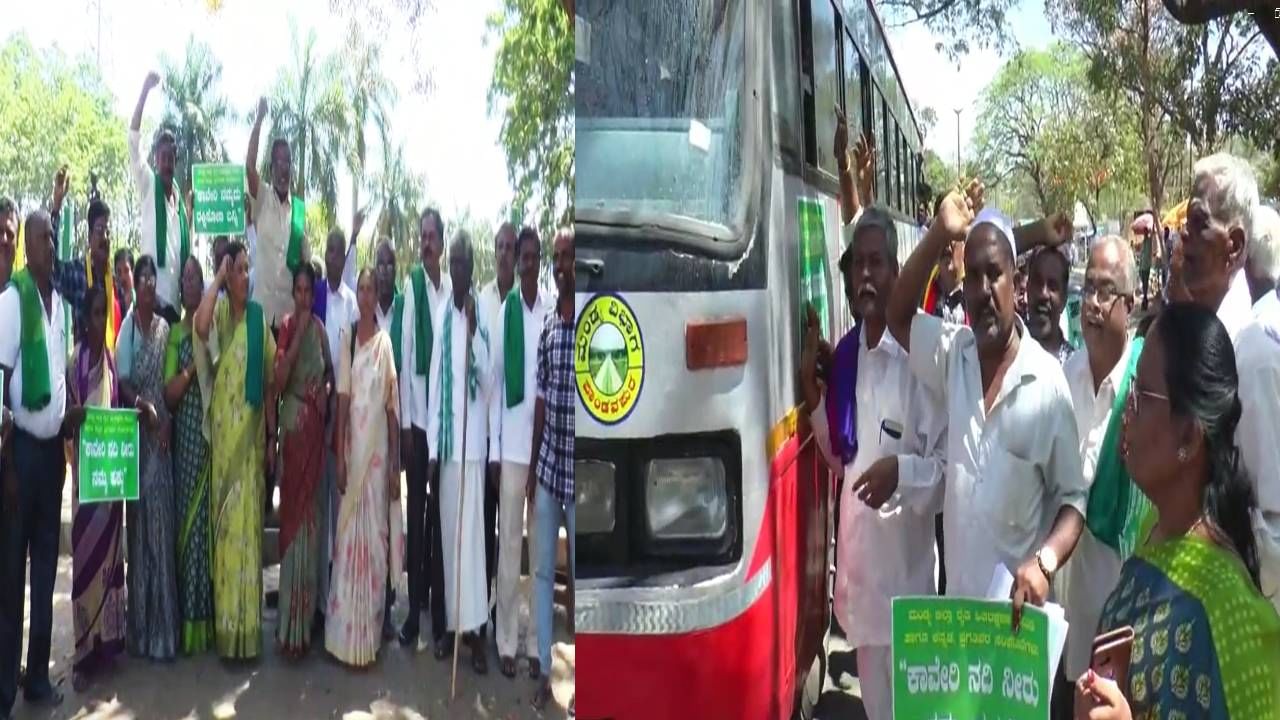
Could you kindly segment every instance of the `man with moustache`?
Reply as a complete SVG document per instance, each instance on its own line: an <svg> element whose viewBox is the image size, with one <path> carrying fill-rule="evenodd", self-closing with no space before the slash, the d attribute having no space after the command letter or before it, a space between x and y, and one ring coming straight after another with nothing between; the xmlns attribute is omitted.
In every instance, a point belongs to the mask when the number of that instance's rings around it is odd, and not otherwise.
<svg viewBox="0 0 1280 720"><path fill-rule="evenodd" d="M886 330L885 307L898 275L896 230L890 215L878 205L865 208L855 225L845 227L849 241L839 263L852 313L860 320L835 348L828 376L819 380L817 363L820 345L817 315L810 305L801 373L805 405L819 449L833 471L846 477L839 513L834 610L850 644L855 647L863 702L869 719L887 719L892 716L891 599L898 595L934 595L934 517L940 508L942 469L940 444L946 427L935 398L911 375L905 351Z"/></svg>
<svg viewBox="0 0 1280 720"><path fill-rule="evenodd" d="M1280 433L1280 307L1274 291L1260 300L1256 311L1250 299L1245 262L1259 204L1256 180L1247 162L1222 152L1205 158L1195 163L1192 195L1188 207L1186 229L1182 244L1183 261L1179 280L1192 300L1215 310L1234 340L1242 414L1235 435L1241 466L1252 481L1259 502L1254 521L1263 593L1280 609L1280 472L1280 443L1276 439Z"/></svg>
<svg viewBox="0 0 1280 720"><path fill-rule="evenodd" d="M1032 337L1062 364L1074 353L1075 349L1064 336L1061 319L1065 306L1070 276L1070 266L1066 257L1057 248L1043 248L1032 254L1028 264L1025 323Z"/></svg>
<svg viewBox="0 0 1280 720"><path fill-rule="evenodd" d="M1082 330L1086 352L1077 352L1064 363L1064 371L1071 393L1084 477L1090 488L1085 516L1086 526L1071 558L1060 574L1059 590L1069 623L1065 660L1062 666L1064 678L1077 678L1089 668L1093 640L1104 603L1119 578L1122 563L1134 550L1140 518L1150 503L1132 483L1118 449L1125 404L1144 341L1129 337L1129 318L1135 308L1138 272L1131 244L1115 235L1099 238L1090 252L1082 294ZM1073 694L1068 686L1067 692L1055 693L1055 703L1066 703L1060 711L1067 718Z"/></svg>
<svg viewBox="0 0 1280 720"><path fill-rule="evenodd" d="M1016 631L1024 601L1043 606L1056 570L1070 556L1083 526L1087 488L1082 477L1077 434L1069 391L1059 363L1034 341L1014 312L1013 272L1018 249L1059 245L1070 236L1070 222L1060 216L1015 230L1005 216L991 209L972 215L981 204L981 185L974 181L965 194L955 191L946 198L934 222L906 263L890 297L887 313L889 331L906 350L912 372L946 407L949 428L944 505L948 594L960 597L983 597L998 563L1013 572L1013 624ZM932 266L945 247L965 237L963 295L969 326L947 322L915 310Z"/></svg>

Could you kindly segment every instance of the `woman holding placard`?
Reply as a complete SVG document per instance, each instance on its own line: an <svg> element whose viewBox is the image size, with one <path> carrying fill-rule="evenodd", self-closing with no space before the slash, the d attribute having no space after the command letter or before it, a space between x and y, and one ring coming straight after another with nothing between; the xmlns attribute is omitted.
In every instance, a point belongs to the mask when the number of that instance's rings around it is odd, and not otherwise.
<svg viewBox="0 0 1280 720"><path fill-rule="evenodd" d="M179 616L178 612L175 556L177 533L175 520L174 487L170 454L171 416L164 402L163 362L169 334L169 324L158 313L156 290L157 269L153 258L143 255L134 270L136 297L130 323L122 332L128 339L131 355L129 366L122 369L121 392L125 405L138 408L140 422L138 476L139 499L127 505L128 573L128 648L131 655L169 661L176 656Z"/></svg>
<svg viewBox="0 0 1280 720"><path fill-rule="evenodd" d="M99 670L125 648L125 576L123 530L124 502L106 502L83 504L79 502L79 459L77 453L72 456L73 495L72 548L72 608L74 633L73 688L80 693L88 686L90 674ZM74 428L76 443L88 407L111 408L119 401L116 369L110 350L104 346L107 317L105 285L99 284L87 289L83 300L87 308L85 331L74 352L74 365L68 369L67 385L71 399L66 421L69 428Z"/></svg>

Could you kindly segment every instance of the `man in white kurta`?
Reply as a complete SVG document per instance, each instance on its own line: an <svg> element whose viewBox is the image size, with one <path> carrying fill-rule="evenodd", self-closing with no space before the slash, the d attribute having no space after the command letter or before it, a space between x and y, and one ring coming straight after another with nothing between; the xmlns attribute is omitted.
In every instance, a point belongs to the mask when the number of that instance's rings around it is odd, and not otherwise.
<svg viewBox="0 0 1280 720"><path fill-rule="evenodd" d="M490 338L494 347L493 364L494 389L490 396L490 462L501 462L499 489L499 541L496 580L497 609L496 616L496 641L503 675L514 676L517 645L519 610L522 599L519 593L520 565L533 430L538 344L547 313L553 310L553 301L541 292L537 283L540 269L540 243L536 231L526 228L521 231L516 249L520 278L518 294L507 297L490 317ZM526 654L531 659L537 657L536 634L531 630L526 636ZM519 333L513 323L509 333L506 321L507 313L520 312ZM518 374L523 380L520 388L508 386L507 373Z"/></svg>
<svg viewBox="0 0 1280 720"><path fill-rule="evenodd" d="M849 246L839 262L849 296L862 320L841 342L837 354L850 351L847 344L855 342L857 357L854 394L856 449L833 444L826 411L831 394L848 388L835 377L828 392L809 413L816 443L833 471L845 473L838 528L834 611L850 645L856 649L863 704L869 720L887 720L892 716L891 605L893 596L934 595L935 545L934 518L940 507L942 468L940 444L945 427L935 399L911 376L906 353L885 328L884 306L897 275L897 239L892 219L878 206L865 208L854 225L845 227ZM868 500L861 499L862 478L880 460L897 466L892 489L871 487ZM852 375L855 367L836 359L832 372ZM806 406L812 405L816 393L810 385L806 390ZM810 346L816 338L811 329Z"/></svg>
<svg viewBox="0 0 1280 720"><path fill-rule="evenodd" d="M1083 477L1092 487L1106 434L1113 418L1117 397L1136 348L1126 331L1138 286L1136 264L1130 244L1114 235L1098 241L1091 250L1083 292L1082 325L1086 352L1076 352L1064 363L1064 373L1070 388L1080 446ZM1069 626L1064 666L1065 677L1072 681L1088 670L1092 654L1092 647L1103 605L1118 581L1123 560L1118 551L1096 538L1086 526L1070 559L1059 575L1059 586ZM1100 365L1100 376L1095 380L1094 365ZM1129 492L1141 492L1134 486Z"/></svg>
<svg viewBox="0 0 1280 720"><path fill-rule="evenodd" d="M464 234L459 236L450 249L450 270L453 287L451 297L438 310L435 317L436 338L429 371L430 385L426 434L431 465L440 468L440 536L442 541L446 619L450 632L472 633L472 664L479 673L486 669L484 634L488 606L483 539L483 491L488 448L487 427L488 396L492 383L488 329L478 320L471 289L472 254ZM469 319L476 326L468 339Z"/></svg>
<svg viewBox="0 0 1280 720"><path fill-rule="evenodd" d="M1280 350L1280 320L1265 296L1255 309L1244 268L1259 198L1255 175L1246 161L1221 152L1202 159L1195 164L1192 195L1189 202L1183 250L1184 260L1181 279L1192 300L1215 310L1234 342L1242 413L1235 436L1242 466L1253 483L1258 503L1254 523L1263 591L1280 607L1280 472L1280 443L1276 440L1280 425L1280 362L1276 357Z"/></svg>
<svg viewBox="0 0 1280 720"><path fill-rule="evenodd" d="M128 142L130 175L138 192L141 254L149 255L157 262L156 297L160 306L158 313L175 325L178 319L181 264L184 260L181 256L182 220L186 219L174 174L177 149L174 137L169 131L160 132L154 147L155 171L148 167L142 155L140 127L142 115L149 92L159 84L161 78L154 72L147 75L128 132ZM159 219L156 209L157 193L164 194L164 252L160 253L158 248L157 229ZM167 184L171 189L167 193L163 187Z"/></svg>

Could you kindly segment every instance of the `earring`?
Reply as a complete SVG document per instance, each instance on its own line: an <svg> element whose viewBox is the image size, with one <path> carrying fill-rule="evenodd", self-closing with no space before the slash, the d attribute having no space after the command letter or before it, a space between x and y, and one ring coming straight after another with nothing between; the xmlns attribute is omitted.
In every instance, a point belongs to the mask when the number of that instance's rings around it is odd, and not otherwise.
<svg viewBox="0 0 1280 720"><path fill-rule="evenodd" d="M1179 448L1177 455L1178 459L1180 463L1186 463L1189 458L1189 454L1186 448Z"/></svg>

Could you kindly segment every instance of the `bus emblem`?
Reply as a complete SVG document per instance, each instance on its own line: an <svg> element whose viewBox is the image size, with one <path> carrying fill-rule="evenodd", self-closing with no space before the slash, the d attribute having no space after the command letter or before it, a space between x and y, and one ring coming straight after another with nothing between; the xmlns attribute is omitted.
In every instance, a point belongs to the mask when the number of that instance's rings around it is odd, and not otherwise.
<svg viewBox="0 0 1280 720"><path fill-rule="evenodd" d="M644 371L644 351L642 333L633 311L619 295L601 294L588 301L579 317L575 333L575 349L574 366L578 395L585 409L599 422L611 425L625 420L635 406L643 383Z"/></svg>

